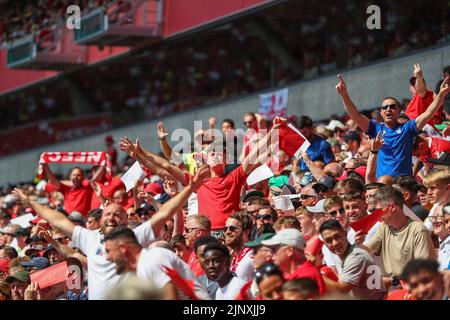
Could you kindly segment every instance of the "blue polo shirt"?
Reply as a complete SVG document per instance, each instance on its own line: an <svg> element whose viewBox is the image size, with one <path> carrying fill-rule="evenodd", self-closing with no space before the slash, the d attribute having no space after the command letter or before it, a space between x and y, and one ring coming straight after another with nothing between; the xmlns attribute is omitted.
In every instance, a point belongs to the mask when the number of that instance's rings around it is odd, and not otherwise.
<svg viewBox="0 0 450 320"><path fill-rule="evenodd" d="M319 136L316 136L310 141L310 145L306 152L311 160L314 161L320 160L326 164L336 160L330 146L328 142ZM305 171L309 170L307 166L302 159L300 163L300 170Z"/></svg>
<svg viewBox="0 0 450 320"><path fill-rule="evenodd" d="M378 178L384 175L397 176L412 175L412 156L414 139L418 132L415 120L413 119L401 125L400 124L392 130L383 123L379 123L370 119L368 133L373 138L375 138L379 132L385 133L384 138L384 144L378 154L376 176Z"/></svg>

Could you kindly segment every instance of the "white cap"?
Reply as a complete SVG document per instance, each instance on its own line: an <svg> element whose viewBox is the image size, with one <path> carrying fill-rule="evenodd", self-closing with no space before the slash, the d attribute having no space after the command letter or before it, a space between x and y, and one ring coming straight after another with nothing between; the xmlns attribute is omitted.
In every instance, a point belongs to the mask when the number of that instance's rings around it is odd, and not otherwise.
<svg viewBox="0 0 450 320"><path fill-rule="evenodd" d="M288 228L282 230L277 233L270 239L261 241L262 244L268 246L287 245L292 246L303 251L306 245L306 242L304 238L301 233L296 229L292 228Z"/></svg>
<svg viewBox="0 0 450 320"><path fill-rule="evenodd" d="M341 128L339 129L345 130L345 125L341 122L337 120L331 120L329 124L325 128L331 131L333 131L337 128Z"/></svg>
<svg viewBox="0 0 450 320"><path fill-rule="evenodd" d="M322 199L317 202L315 206L306 206L307 210L312 213L325 213L324 209L324 205L325 199Z"/></svg>

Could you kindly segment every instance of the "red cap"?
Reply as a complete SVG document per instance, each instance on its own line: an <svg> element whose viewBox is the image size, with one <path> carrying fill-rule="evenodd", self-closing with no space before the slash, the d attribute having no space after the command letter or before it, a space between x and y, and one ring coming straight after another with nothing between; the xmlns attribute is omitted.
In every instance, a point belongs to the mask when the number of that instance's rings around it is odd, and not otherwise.
<svg viewBox="0 0 450 320"><path fill-rule="evenodd" d="M0 272L5 272L5 273L9 271L9 267L10 261L5 259L0 259Z"/></svg>
<svg viewBox="0 0 450 320"><path fill-rule="evenodd" d="M164 191L162 186L158 183L154 182L155 183L150 183L144 188L144 192L145 191L153 195L154 196L158 194L160 194Z"/></svg>
<svg viewBox="0 0 450 320"><path fill-rule="evenodd" d="M114 140L112 136L111 135L107 135L105 138L105 141L112 142L114 142Z"/></svg>
<svg viewBox="0 0 450 320"><path fill-rule="evenodd" d="M359 174L364 180L366 176L366 172L367 168L366 166L361 166L353 170L349 171L349 173L352 172L354 172L358 174Z"/></svg>
<svg viewBox="0 0 450 320"><path fill-rule="evenodd" d="M43 218L39 216L40 217L37 217L33 220L30 221L31 224L38 224L41 220L45 220Z"/></svg>

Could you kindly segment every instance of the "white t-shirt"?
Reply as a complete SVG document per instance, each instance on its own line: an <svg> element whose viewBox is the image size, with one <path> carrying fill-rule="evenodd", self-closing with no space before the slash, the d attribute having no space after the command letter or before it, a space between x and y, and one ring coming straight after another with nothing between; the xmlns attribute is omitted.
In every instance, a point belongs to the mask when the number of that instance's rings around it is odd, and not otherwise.
<svg viewBox="0 0 450 320"><path fill-rule="evenodd" d="M214 300L235 300L243 286L247 283L241 279L237 277L233 277L229 283L225 286L221 288L220 286L216 292L216 294Z"/></svg>
<svg viewBox="0 0 450 320"><path fill-rule="evenodd" d="M247 282L253 279L254 268L253 263L253 250L249 250L247 253L238 264L236 268L235 275L236 273L237 277L246 282Z"/></svg>
<svg viewBox="0 0 450 320"><path fill-rule="evenodd" d="M126 275L116 275L116 263L110 262L106 259L105 245L103 242L104 235L98 230L89 230L80 226L76 226L73 232L72 239L72 246L78 248L87 256L88 272L88 292L90 300L104 300L110 289L116 286L125 279ZM147 247L155 238L153 233L153 229L149 221L133 229L138 241L142 247Z"/></svg>
<svg viewBox="0 0 450 320"><path fill-rule="evenodd" d="M166 273L163 267L177 270L180 276L183 278L194 282L194 291L197 297L202 300L211 300L211 299L206 289L202 287L187 263L186 263L170 250L160 247L142 249L137 265L136 273L139 278L151 280L158 288L163 288L171 279ZM178 288L178 294L180 299L185 300L189 298Z"/></svg>

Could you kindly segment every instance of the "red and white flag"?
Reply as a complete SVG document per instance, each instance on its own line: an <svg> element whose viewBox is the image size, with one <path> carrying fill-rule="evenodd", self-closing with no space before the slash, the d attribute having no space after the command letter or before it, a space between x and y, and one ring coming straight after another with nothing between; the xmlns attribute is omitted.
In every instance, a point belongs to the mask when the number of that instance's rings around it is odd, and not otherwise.
<svg viewBox="0 0 450 320"><path fill-rule="evenodd" d="M285 88L287 89L282 89L271 93L265 94L261 94L259 97L259 113L263 115L266 120L273 120L277 116L281 117L285 117L287 113L288 99L289 93L289 89Z"/></svg>
<svg viewBox="0 0 450 320"><path fill-rule="evenodd" d="M301 157L301 153L305 151L310 147L310 143L301 133L294 125L283 120L278 120L282 122L280 127L278 129L279 148L284 151L288 156L300 159Z"/></svg>

